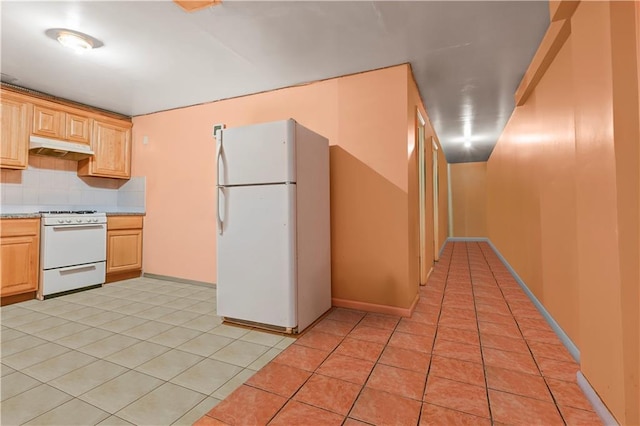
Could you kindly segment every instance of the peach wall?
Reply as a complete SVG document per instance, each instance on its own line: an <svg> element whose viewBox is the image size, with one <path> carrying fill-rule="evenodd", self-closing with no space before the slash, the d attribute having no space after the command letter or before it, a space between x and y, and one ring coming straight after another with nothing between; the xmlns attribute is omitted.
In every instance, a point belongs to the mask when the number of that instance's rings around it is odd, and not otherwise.
<svg viewBox="0 0 640 426"><path fill-rule="evenodd" d="M634 2L581 2L571 18L571 34L525 104L515 110L487 164L487 221L489 237L580 350L582 372L621 424L638 424L639 321L638 316L640 276L638 266L640 240L638 228L640 220L639 151L637 47L631 34L636 34Z"/></svg>
<svg viewBox="0 0 640 426"><path fill-rule="evenodd" d="M292 117L303 125L329 138L331 148L332 291L335 298L408 308L416 295L416 285L410 278L409 197L410 187L408 166L407 127L407 64L395 67L238 98L143 116L134 118L133 174L147 176L147 216L145 220L144 267L146 272L208 282L216 282L214 160L215 143L211 135L213 123L223 123L231 127ZM142 145L143 136L148 136L149 144Z"/></svg>
<svg viewBox="0 0 640 426"><path fill-rule="evenodd" d="M472 163L455 163L450 165L451 175L451 181L453 228L453 236L458 237L487 237L486 214L486 184L487 162L474 162Z"/></svg>

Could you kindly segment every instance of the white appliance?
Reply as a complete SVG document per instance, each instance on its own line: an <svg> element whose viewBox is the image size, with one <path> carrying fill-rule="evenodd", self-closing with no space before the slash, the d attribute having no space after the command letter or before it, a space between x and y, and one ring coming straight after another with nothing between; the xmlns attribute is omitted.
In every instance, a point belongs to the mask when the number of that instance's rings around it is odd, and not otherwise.
<svg viewBox="0 0 640 426"><path fill-rule="evenodd" d="M218 214L217 259L217 313L229 321L265 326L291 333L301 332L331 307L329 180L329 148L327 139L290 120L225 129L217 133L217 186Z"/></svg>
<svg viewBox="0 0 640 426"><path fill-rule="evenodd" d="M45 298L52 295L88 287L99 286L105 282L106 248L106 214L93 211L52 211L42 212L41 227L41 254L40 289L39 298Z"/></svg>

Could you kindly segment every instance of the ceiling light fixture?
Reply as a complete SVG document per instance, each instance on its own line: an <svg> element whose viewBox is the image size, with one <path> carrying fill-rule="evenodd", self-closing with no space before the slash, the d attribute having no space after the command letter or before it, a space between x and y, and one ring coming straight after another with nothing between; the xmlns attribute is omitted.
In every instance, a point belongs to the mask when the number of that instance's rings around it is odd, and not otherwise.
<svg viewBox="0 0 640 426"><path fill-rule="evenodd" d="M471 148L472 145L470 141L467 141L464 143L464 147L467 148Z"/></svg>
<svg viewBox="0 0 640 426"><path fill-rule="evenodd" d="M45 33L48 37L58 41L62 45L72 50L77 54L81 54L87 51L103 46L103 43L99 40L89 35L73 30L61 28L55 28L51 29L48 29Z"/></svg>

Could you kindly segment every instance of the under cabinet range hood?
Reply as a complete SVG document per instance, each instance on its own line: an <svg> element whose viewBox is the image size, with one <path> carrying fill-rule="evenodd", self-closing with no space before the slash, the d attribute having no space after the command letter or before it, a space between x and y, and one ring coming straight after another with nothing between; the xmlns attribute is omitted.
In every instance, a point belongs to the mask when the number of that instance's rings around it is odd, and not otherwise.
<svg viewBox="0 0 640 426"><path fill-rule="evenodd" d="M31 136L30 139L29 150L30 154L36 155L49 156L70 160L77 161L93 156L94 153L89 146L85 144L69 142L35 136Z"/></svg>

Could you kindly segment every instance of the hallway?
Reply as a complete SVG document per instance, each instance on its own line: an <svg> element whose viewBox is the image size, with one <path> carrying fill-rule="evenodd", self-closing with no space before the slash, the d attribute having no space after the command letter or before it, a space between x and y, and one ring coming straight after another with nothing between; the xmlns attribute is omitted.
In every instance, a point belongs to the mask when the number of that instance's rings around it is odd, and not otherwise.
<svg viewBox="0 0 640 426"><path fill-rule="evenodd" d="M195 424L258 424L289 425L298 424L357 425L500 424L591 425L602 424L576 383L577 364L488 244L472 242L449 242L425 287L420 288L420 299L411 318L373 314L338 308L334 310Z"/></svg>

